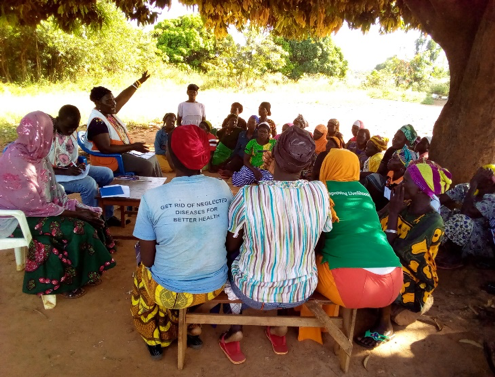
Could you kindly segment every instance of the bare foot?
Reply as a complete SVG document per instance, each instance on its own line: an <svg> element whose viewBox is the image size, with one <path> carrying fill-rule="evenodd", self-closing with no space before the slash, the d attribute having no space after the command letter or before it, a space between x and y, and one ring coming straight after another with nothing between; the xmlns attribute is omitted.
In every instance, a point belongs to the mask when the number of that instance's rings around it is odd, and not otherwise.
<svg viewBox="0 0 495 377"><path fill-rule="evenodd" d="M281 337L286 335L288 331L288 327L286 326L278 326L274 327L270 327L270 333L277 336L281 336Z"/></svg>

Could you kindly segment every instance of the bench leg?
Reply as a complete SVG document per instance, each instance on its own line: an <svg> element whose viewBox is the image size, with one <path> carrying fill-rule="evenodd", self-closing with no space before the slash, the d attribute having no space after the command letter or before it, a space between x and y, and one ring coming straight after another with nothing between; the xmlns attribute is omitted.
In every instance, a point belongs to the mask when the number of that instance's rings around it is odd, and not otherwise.
<svg viewBox="0 0 495 377"><path fill-rule="evenodd" d="M355 309L349 309L342 307L343 331L346 336L350 341L352 345L353 341L354 332L357 310ZM341 347L338 352L339 356L340 366L343 372L347 373L350 365L351 355L348 355ZM352 347L351 345L351 354L352 352Z"/></svg>
<svg viewBox="0 0 495 377"><path fill-rule="evenodd" d="M26 253L26 248L24 247L17 247L13 250L15 250L16 270L18 271L22 271L25 269Z"/></svg>
<svg viewBox="0 0 495 377"><path fill-rule="evenodd" d="M186 351L187 347L187 328L186 317L187 309L180 309L179 312L178 346L178 370L182 370L184 366L185 356Z"/></svg>

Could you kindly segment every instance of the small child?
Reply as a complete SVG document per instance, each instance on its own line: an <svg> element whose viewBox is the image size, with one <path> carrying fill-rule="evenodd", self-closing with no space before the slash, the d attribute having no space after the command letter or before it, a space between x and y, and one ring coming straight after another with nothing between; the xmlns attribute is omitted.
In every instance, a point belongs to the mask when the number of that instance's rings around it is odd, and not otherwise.
<svg viewBox="0 0 495 377"><path fill-rule="evenodd" d="M206 120L205 105L196 101L196 98L198 94L199 87L195 84L189 84L187 90L188 100L179 104L177 117L177 121L178 125L194 125L199 126L200 122Z"/></svg>
<svg viewBox="0 0 495 377"><path fill-rule="evenodd" d="M257 136L248 142L245 149L244 160L244 166L239 171L232 174L232 184L237 187L240 187L264 180L273 180L273 178L269 171L263 169L264 162L263 157L265 153L269 153L273 150L276 140L270 138L270 133L271 129L269 123L263 122L258 125L258 132Z"/></svg>
<svg viewBox="0 0 495 377"><path fill-rule="evenodd" d="M155 153L160 166L163 173L170 173L174 171L174 170L170 165L167 159L166 154L169 133L173 131L175 127L176 118L175 114L171 113L166 113L163 119L163 124L161 129L156 133L154 145L155 149Z"/></svg>

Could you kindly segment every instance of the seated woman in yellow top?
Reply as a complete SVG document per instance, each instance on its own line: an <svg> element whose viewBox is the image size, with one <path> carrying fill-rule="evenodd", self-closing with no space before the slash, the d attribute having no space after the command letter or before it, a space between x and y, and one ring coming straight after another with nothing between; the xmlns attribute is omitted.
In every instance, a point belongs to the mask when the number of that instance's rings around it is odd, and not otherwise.
<svg viewBox="0 0 495 377"><path fill-rule="evenodd" d="M384 137L377 135L368 140L366 146L365 153L368 158L364 163L363 167L362 172L367 173L365 172L373 173L377 172L384 155L384 151L388 148L387 147L389 139Z"/></svg>
<svg viewBox="0 0 495 377"><path fill-rule="evenodd" d="M134 94L141 84L145 82L149 77L147 71L143 73L142 77L120 93L117 97L114 97L111 91L104 87L94 87L91 91L90 98L95 104L95 108L91 113L87 125L87 145L89 149L105 154L122 154L123 163L126 171L130 171L140 176L161 177L162 175L160 166L155 156L149 159L145 159L132 155L126 152L135 151L144 153L149 151L143 142L132 143L124 123L119 119L116 115ZM91 155L90 160L92 165L109 167L114 172L118 170L117 159L110 157L103 157Z"/></svg>

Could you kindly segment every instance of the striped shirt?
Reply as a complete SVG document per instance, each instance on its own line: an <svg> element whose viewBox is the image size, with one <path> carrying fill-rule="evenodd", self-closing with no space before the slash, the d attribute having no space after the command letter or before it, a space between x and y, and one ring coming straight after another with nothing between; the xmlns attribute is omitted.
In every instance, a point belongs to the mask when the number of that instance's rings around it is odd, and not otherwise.
<svg viewBox="0 0 495 377"><path fill-rule="evenodd" d="M244 229L243 242L239 255L233 263L232 268L233 281L243 294L255 301L266 303L293 303L307 300L316 288L318 280L314 249L322 231L329 232L332 228L328 191L323 183L316 181L310 182L303 180L296 181L261 181L258 186L246 186L240 189L229 208L229 230L236 238L240 231Z"/></svg>

